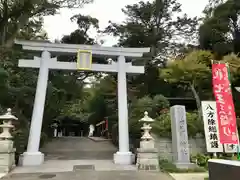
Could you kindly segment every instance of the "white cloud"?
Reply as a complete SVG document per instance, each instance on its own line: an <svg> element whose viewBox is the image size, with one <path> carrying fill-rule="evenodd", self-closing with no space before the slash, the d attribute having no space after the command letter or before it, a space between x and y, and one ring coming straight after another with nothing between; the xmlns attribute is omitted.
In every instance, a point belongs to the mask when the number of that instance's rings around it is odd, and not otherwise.
<svg viewBox="0 0 240 180"><path fill-rule="evenodd" d="M70 33L76 29L77 27L76 23L70 21L70 18L74 15L79 13L92 16L100 20L100 28L103 29L108 25L108 21L110 20L114 22L120 22L124 21L125 17L121 10L125 5L136 3L141 0L95 0L94 4L85 5L85 7L81 9L67 10L69 9L62 9L58 15L52 16L48 16L44 18L44 27L47 32L50 39L52 40L57 39L61 39L62 36ZM200 16L202 11L209 0L178 0L182 5L182 10L190 16ZM105 37L104 40L106 40L105 46L110 46L116 43L116 39L112 37ZM95 37L96 33L91 31L91 36ZM143 0L146 1L148 0Z"/></svg>

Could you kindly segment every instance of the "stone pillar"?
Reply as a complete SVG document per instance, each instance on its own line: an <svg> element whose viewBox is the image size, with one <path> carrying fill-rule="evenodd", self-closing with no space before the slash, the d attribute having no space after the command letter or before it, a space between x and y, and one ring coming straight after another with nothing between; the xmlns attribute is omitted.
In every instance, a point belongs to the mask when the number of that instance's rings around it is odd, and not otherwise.
<svg viewBox="0 0 240 180"><path fill-rule="evenodd" d="M12 120L17 120L17 118L11 114L11 109L8 109L6 114L0 116L0 120L4 122L0 126L1 129L2 127L2 132L0 135L0 173L8 173L15 165L15 150L12 139L12 134L11 136L10 130L14 127L12 124Z"/></svg>
<svg viewBox="0 0 240 180"><path fill-rule="evenodd" d="M118 121L119 141L119 151L114 154L114 162L117 164L132 164L133 160L133 155L129 150L129 134L128 119L127 90L126 72L125 67L126 62L124 56L119 56L117 66L118 64Z"/></svg>
<svg viewBox="0 0 240 180"><path fill-rule="evenodd" d="M141 120L138 121L143 122L143 125L141 129L144 131L142 138L141 136L140 148L137 149L137 166L139 170L155 171L159 171L159 164L158 151L155 147L154 138L151 136L150 131L152 128L149 124L155 121L153 119L149 117L147 111L146 113L145 111L144 116Z"/></svg>
<svg viewBox="0 0 240 180"><path fill-rule="evenodd" d="M34 104L32 117L31 122L29 137L28 141L27 152L24 152L22 157L20 157L24 159L20 160L20 163L21 161L23 166L30 166L39 165L43 163L44 161L44 154L40 152L39 151L39 147L41 134L42 122L43 117L44 109L48 79L49 70L48 68L48 64L51 60L51 56L49 52L45 51L44 51L41 58L40 59L40 68L38 78Z"/></svg>
<svg viewBox="0 0 240 180"><path fill-rule="evenodd" d="M190 157L188 139L187 124L186 117L186 113L185 106L175 105L170 108L171 121L172 141L173 161L177 168L183 169L194 168L196 165L192 163L190 163Z"/></svg>

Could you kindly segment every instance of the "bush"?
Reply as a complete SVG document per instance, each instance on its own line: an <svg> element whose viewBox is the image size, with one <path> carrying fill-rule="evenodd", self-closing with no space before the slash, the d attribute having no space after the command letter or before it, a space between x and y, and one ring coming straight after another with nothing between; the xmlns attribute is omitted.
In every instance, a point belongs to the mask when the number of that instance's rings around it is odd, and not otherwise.
<svg viewBox="0 0 240 180"><path fill-rule="evenodd" d="M130 136L134 139L139 139L141 136L141 130L142 123L139 122L140 119L144 117L144 112L147 111L149 116L150 117L154 119L155 119L160 115L162 110L168 108L169 108L169 103L167 99L163 96L161 95L157 95L152 98L148 96L143 96L145 97L136 100L132 102L132 103L130 106L129 120L129 124Z"/></svg>
<svg viewBox="0 0 240 180"><path fill-rule="evenodd" d="M200 167L192 169L179 169L172 163L166 160L159 160L159 163L161 171L165 172L174 173L183 173L198 172L206 172L206 170L205 169Z"/></svg>
<svg viewBox="0 0 240 180"><path fill-rule="evenodd" d="M172 163L167 160L166 160L162 159L164 160L159 160L159 164L160 168L162 171L171 172L176 172L177 171L177 167Z"/></svg>
<svg viewBox="0 0 240 180"><path fill-rule="evenodd" d="M161 137L165 137L170 138L171 136L171 123L170 112L168 111L166 111L163 113L155 119L155 121L152 126L153 128L153 132ZM198 118L198 114L194 112L189 113L189 112L186 113L187 125L188 133L189 137L194 137L198 134L202 134L203 136L204 132L203 127L204 127L202 121L201 122Z"/></svg>
<svg viewBox="0 0 240 180"><path fill-rule="evenodd" d="M197 162L197 165L201 167L208 168L208 161L211 157L207 155L202 154L198 154L195 156L191 156L191 161L193 162Z"/></svg>
<svg viewBox="0 0 240 180"><path fill-rule="evenodd" d="M144 116L144 112L147 111L149 116L154 119L160 115L162 110L168 108L169 108L169 102L164 96L160 95L157 95L152 98L148 96L143 96L145 97L136 100L132 102L132 103L130 106L130 115L131 119L129 120L134 119L138 120L140 119Z"/></svg>
<svg viewBox="0 0 240 180"><path fill-rule="evenodd" d="M21 154L26 150L28 141L28 137L29 133L28 134L28 129L24 129L23 128L19 129L15 131L13 131L13 138L15 149L16 147L15 158L16 163L17 165L18 161L20 154Z"/></svg>

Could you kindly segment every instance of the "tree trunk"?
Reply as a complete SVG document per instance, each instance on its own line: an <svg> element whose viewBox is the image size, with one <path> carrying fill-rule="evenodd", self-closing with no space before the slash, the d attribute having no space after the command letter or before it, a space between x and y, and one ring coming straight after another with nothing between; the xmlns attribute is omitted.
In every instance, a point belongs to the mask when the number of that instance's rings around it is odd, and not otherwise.
<svg viewBox="0 0 240 180"><path fill-rule="evenodd" d="M195 88L193 83L190 83L190 87L195 99L198 111L199 119L200 121L202 119L202 115L201 102L200 98Z"/></svg>

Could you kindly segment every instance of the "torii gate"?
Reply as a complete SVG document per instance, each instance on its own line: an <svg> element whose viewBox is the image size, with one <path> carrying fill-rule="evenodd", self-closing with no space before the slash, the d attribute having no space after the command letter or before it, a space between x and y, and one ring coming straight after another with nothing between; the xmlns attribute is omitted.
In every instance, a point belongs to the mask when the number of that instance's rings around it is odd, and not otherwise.
<svg viewBox="0 0 240 180"><path fill-rule="evenodd" d="M113 58L117 58L117 62L112 62L112 64L92 64L90 69L90 71L113 72L118 72L118 115L119 137L119 150L114 154L113 159L116 164L131 164L133 156L129 149L129 137L128 116L127 93L126 73L144 73L144 66L133 66L131 62L127 64L125 57L131 58L142 57L143 53L149 52L151 48L130 48L108 47L102 47L85 45L69 44L60 44L41 42L16 40L15 43L21 45L24 50L40 51L42 53L41 57L35 57L31 60L19 59L18 67L39 68L39 72L35 97L32 117L28 142L27 151L22 154L22 166L33 166L42 164L44 161L44 154L39 151L39 147L41 132L44 109L48 79L49 69L74 70L78 70L79 68L77 62L61 62L57 61L57 58L51 58L51 52L55 54L75 54L79 51L79 55L86 56L90 51L89 62L92 55L105 56Z"/></svg>

